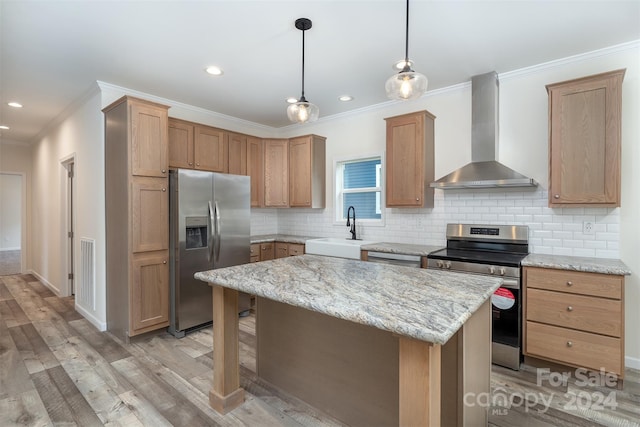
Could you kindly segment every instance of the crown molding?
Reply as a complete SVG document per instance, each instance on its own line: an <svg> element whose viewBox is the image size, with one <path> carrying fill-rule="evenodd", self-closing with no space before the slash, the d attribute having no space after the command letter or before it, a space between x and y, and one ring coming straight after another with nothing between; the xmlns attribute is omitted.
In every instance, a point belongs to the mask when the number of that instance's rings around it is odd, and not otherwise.
<svg viewBox="0 0 640 427"><path fill-rule="evenodd" d="M617 53L640 48L640 40L632 40L634 41L627 42L612 46L559 59L515 70L502 73L498 75L500 81L505 81L514 78L537 73L550 69L563 66L570 64L592 59Z"/></svg>
<svg viewBox="0 0 640 427"><path fill-rule="evenodd" d="M172 100L143 92L123 87L106 82L101 81L97 81L97 84L101 91L110 91L121 92L124 94L144 99L166 105L170 107L175 107L187 110L196 113L236 123L239 125L251 127L258 130L273 131L275 128L235 117L218 113L214 111Z"/></svg>

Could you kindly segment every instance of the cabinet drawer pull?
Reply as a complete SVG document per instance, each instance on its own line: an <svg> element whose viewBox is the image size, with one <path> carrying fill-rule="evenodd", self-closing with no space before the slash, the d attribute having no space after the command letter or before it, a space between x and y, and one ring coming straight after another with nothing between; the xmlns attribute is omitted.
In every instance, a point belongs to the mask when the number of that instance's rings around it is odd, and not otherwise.
<svg viewBox="0 0 640 427"><path fill-rule="evenodd" d="M559 199L560 197L560 195L559 194L555 194L554 197L555 199Z"/></svg>
<svg viewBox="0 0 640 427"><path fill-rule="evenodd" d="M567 341L567 347L572 347L573 345L572 341Z"/></svg>
<svg viewBox="0 0 640 427"><path fill-rule="evenodd" d="M573 312L573 307L572 306L568 306L567 309L567 311L571 312L572 310Z"/></svg>
<svg viewBox="0 0 640 427"><path fill-rule="evenodd" d="M572 281L567 281L567 286L572 286L573 285Z"/></svg>
<svg viewBox="0 0 640 427"><path fill-rule="evenodd" d="M188 164L189 166L193 166L193 162L189 162Z"/></svg>

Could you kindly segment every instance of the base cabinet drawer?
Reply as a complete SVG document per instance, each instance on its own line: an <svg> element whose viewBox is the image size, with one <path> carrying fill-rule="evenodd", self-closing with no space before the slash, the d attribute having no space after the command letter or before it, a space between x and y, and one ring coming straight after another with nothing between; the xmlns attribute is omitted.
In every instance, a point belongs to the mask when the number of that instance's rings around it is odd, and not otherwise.
<svg viewBox="0 0 640 427"><path fill-rule="evenodd" d="M304 253L305 245L303 244L292 244L294 243L288 245L289 256L294 256L303 255Z"/></svg>
<svg viewBox="0 0 640 427"><path fill-rule="evenodd" d="M527 308L526 312L527 320L596 333L619 338L622 332L622 318L621 314L622 308L620 300L615 300L536 289L527 289L526 297L527 301Z"/></svg>
<svg viewBox="0 0 640 427"><path fill-rule="evenodd" d="M527 321L526 326L526 337L525 350L526 354L552 360L574 366L583 367L595 370L603 368L608 372L612 372L619 376L623 374L623 368L620 338L615 338Z"/></svg>
<svg viewBox="0 0 640 427"><path fill-rule="evenodd" d="M613 299L621 299L623 291L623 277L621 276L593 273L530 267L526 269L526 283L528 288L535 288L542 289L608 298Z"/></svg>

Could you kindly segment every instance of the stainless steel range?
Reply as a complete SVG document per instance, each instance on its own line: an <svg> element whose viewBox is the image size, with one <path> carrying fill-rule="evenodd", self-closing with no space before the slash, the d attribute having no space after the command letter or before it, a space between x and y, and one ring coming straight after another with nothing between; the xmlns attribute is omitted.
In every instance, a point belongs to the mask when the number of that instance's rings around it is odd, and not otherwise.
<svg viewBox="0 0 640 427"><path fill-rule="evenodd" d="M447 248L428 254L428 268L437 268L466 273L498 276L503 278L503 285L492 295L492 363L518 370L521 358L521 262L528 253L528 226L464 224L447 224Z"/></svg>

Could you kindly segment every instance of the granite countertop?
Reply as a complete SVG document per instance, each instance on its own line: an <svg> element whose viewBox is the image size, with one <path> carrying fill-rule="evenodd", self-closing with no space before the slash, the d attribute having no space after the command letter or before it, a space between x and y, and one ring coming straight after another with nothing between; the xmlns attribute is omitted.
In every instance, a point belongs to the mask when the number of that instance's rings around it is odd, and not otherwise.
<svg viewBox="0 0 640 427"><path fill-rule="evenodd" d="M305 244L307 240L311 239L315 239L319 237L307 236L292 235L282 234L269 234L267 235L260 235L250 236L250 243L253 244L257 243L274 242L276 241L288 243Z"/></svg>
<svg viewBox="0 0 640 427"><path fill-rule="evenodd" d="M630 275L631 271L621 260L615 259L594 258L588 257L564 256L540 254L529 254L522 262L522 266L534 267L538 267L596 273L619 275Z"/></svg>
<svg viewBox="0 0 640 427"><path fill-rule="evenodd" d="M443 248L443 246L435 246L412 244L381 242L379 243L374 243L361 246L361 250L376 252L389 253L407 255L427 256L430 253Z"/></svg>
<svg viewBox="0 0 640 427"><path fill-rule="evenodd" d="M503 282L500 278L364 262L356 260L309 255L304 255L195 273L197 279L234 289L342 319L374 327L400 335L438 344L446 343Z"/></svg>

